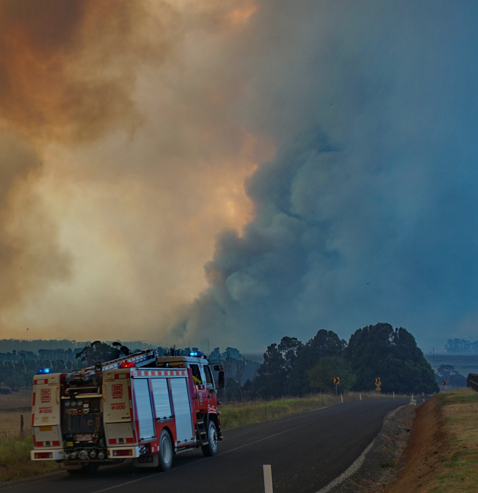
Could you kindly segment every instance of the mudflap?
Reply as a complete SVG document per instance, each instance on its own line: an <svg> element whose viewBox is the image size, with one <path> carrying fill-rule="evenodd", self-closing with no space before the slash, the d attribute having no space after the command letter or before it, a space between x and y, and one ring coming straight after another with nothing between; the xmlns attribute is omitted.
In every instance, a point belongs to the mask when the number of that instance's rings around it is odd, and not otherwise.
<svg viewBox="0 0 478 493"><path fill-rule="evenodd" d="M140 457L133 459L133 463L134 467L145 468L157 468L159 465L159 455L160 454L156 453L155 454L151 454L141 455Z"/></svg>

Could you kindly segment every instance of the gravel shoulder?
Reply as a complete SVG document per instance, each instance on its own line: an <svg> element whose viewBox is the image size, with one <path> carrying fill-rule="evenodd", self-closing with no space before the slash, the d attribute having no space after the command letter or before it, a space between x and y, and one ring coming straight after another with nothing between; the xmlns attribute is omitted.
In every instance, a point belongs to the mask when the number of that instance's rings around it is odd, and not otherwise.
<svg viewBox="0 0 478 493"><path fill-rule="evenodd" d="M338 478L317 493L355 493L377 491L384 486L392 484L404 469L406 465L404 452L408 443L415 416L416 405L405 405L389 413L385 418L381 431L356 462Z"/></svg>

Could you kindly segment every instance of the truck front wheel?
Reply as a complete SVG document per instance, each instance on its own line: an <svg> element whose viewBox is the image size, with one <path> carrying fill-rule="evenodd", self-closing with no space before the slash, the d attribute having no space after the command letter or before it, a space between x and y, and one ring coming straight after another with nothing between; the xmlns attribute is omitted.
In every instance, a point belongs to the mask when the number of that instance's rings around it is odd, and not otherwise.
<svg viewBox="0 0 478 493"><path fill-rule="evenodd" d="M163 429L160 436L159 447L159 464L158 468L163 471L167 471L171 468L173 460L173 449L172 445L171 438L167 430Z"/></svg>
<svg viewBox="0 0 478 493"><path fill-rule="evenodd" d="M207 434L208 443L202 446L202 451L205 456L212 456L216 455L218 447L218 440L217 429L215 423L212 419L208 419Z"/></svg>

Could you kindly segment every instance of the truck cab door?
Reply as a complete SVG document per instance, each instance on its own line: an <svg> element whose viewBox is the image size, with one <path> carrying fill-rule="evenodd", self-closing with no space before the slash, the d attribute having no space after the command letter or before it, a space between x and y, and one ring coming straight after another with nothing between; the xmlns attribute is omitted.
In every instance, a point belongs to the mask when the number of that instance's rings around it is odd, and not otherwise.
<svg viewBox="0 0 478 493"><path fill-rule="evenodd" d="M206 384L207 404L210 411L214 410L214 413L217 408L217 398L216 387L213 375L209 366L205 364L203 368L206 380Z"/></svg>
<svg viewBox="0 0 478 493"><path fill-rule="evenodd" d="M190 367L192 371L195 392L196 394L196 406L198 411L204 410L206 408L207 410L207 391L205 381L205 376L203 371L201 371L202 368L197 364L191 364Z"/></svg>

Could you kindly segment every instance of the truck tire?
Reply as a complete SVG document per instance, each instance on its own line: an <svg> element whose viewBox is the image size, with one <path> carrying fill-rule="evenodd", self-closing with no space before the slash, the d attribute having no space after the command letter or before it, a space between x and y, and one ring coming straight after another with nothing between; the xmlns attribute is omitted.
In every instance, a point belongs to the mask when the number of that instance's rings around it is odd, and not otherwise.
<svg viewBox="0 0 478 493"><path fill-rule="evenodd" d="M217 429L215 423L212 419L208 419L207 432L208 443L201 447L204 455L208 457L216 455L218 448L218 440Z"/></svg>
<svg viewBox="0 0 478 493"><path fill-rule="evenodd" d="M172 444L171 437L167 430L163 429L160 436L159 445L159 462L158 469L162 471L166 471L170 469L172 465L173 459L173 449Z"/></svg>

